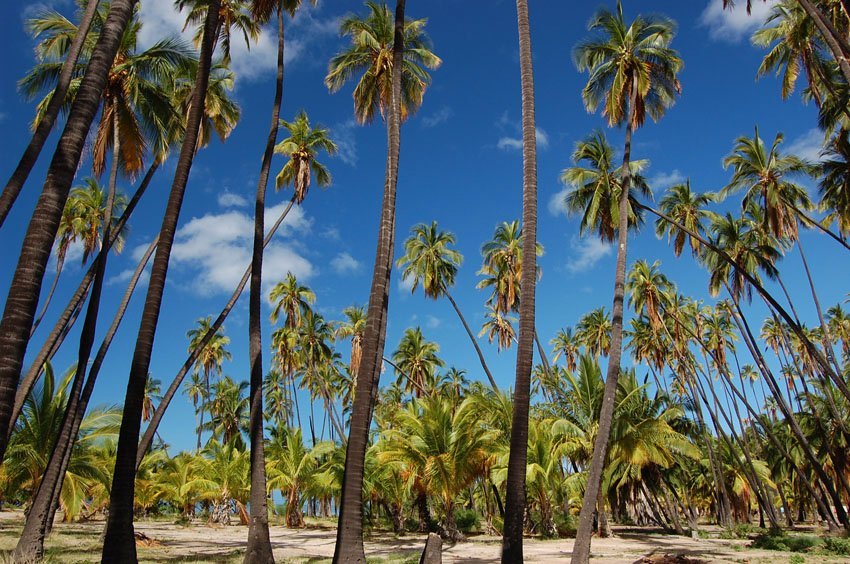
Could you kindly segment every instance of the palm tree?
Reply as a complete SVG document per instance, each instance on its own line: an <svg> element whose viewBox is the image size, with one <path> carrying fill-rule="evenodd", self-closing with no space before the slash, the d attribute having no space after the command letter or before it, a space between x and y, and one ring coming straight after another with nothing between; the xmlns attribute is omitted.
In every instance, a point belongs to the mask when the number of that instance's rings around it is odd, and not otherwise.
<svg viewBox="0 0 850 564"><path fill-rule="evenodd" d="M523 231L518 221L511 222L503 222L496 227L493 238L482 246L483 265L477 274L486 276L476 286L480 289L491 287L493 293L487 302L501 313L516 312L519 306L519 298L523 268ZM535 248L535 256L542 256L544 247L537 241ZM542 274L537 266L536 279Z"/></svg>
<svg viewBox="0 0 850 564"><path fill-rule="evenodd" d="M152 378L149 374L146 384L144 399L142 409L142 420L147 423L152 417L156 407L156 403L161 400L161 380Z"/></svg>
<svg viewBox="0 0 850 564"><path fill-rule="evenodd" d="M299 284L296 277L289 271L284 280L276 284L270 292L269 299L275 304L270 316L271 322L276 323L281 313L285 314L285 325L291 327L297 327L301 324L303 316L309 311L316 298L315 294L309 287Z"/></svg>
<svg viewBox="0 0 850 564"><path fill-rule="evenodd" d="M136 561L136 553L132 522L134 481L141 417L141 408L166 277L171 251L189 174L198 144L199 128L204 115L205 100L209 79L214 41L218 31L220 0L209 0L205 23L193 100L186 124L185 134L161 228L159 244L153 264L129 376L111 490L109 515L104 540L103 559L111 561Z"/></svg>
<svg viewBox="0 0 850 564"><path fill-rule="evenodd" d="M588 70L591 75L581 95L588 111L595 111L602 103L603 113L610 126L626 124L622 172L622 185L618 198L617 231L618 239L612 319L612 340L600 424L582 507L572 562L583 563L589 559L592 515L601 483L603 468L610 432L622 350L623 308L629 221L629 196L632 184L631 141L633 130L644 124L647 113L657 121L673 103L680 90L677 74L682 67L682 61L670 45L675 33L675 25L670 19L637 17L630 24L625 21L621 4L618 0L616 14L603 9L593 17L588 27L599 34L579 44L575 50L575 61L579 71Z"/></svg>
<svg viewBox="0 0 850 564"><path fill-rule="evenodd" d="M701 235L705 233L705 222L715 218L714 213L704 209L707 204L715 201L715 195L711 193L696 194L692 191L689 180L682 184L678 184L669 188L659 203L660 210L690 230ZM669 241L673 241L673 249L676 256L680 256L686 242L690 245L693 256L698 257L702 250L701 243L695 238L689 237L685 231L678 229L672 224L659 219L656 223L656 235L660 238L666 234Z"/></svg>
<svg viewBox="0 0 850 564"><path fill-rule="evenodd" d="M819 185L819 190L821 198L819 205L821 210L827 213L824 222L827 226L835 222L842 237L847 237L850 232L850 135L846 129L841 129L824 149L822 164L822 175Z"/></svg>
<svg viewBox="0 0 850 564"><path fill-rule="evenodd" d="M114 0L110 5L110 9L88 63L86 73L81 81L63 132L60 138L40 197L28 226L17 265L11 281L0 326L0 429L8 429L16 389L25 352L27 340L35 314L45 269L60 221L62 212L73 181L89 129L100 104L100 98L121 42L123 33L133 14L134 0ZM7 444L6 433L0 433L0 460L4 456Z"/></svg>
<svg viewBox="0 0 850 564"><path fill-rule="evenodd" d="M663 323L662 316L670 299L670 293L674 288L670 280L659 270L660 261L655 261L651 266L646 260L639 260L633 264L626 283L626 290L629 294L629 304L635 312L646 315L652 328L659 331Z"/></svg>
<svg viewBox="0 0 850 564"><path fill-rule="evenodd" d="M223 327L216 330L213 336L202 344L203 339L211 329L211 316L200 318L196 321L197 326L189 330L186 335L190 339L188 352L198 351L198 357L194 365L195 369L194 375L203 374L203 386L200 392L192 390L188 392L190 398L196 405L200 399L199 419L196 452L200 452L202 431L204 424L204 413L206 409L206 402L210 397L210 378L211 374L221 375L223 362L232 360L232 355L226 348L230 342L230 338L225 335Z"/></svg>
<svg viewBox="0 0 850 564"><path fill-rule="evenodd" d="M377 108L386 120L388 139L387 165L376 255L364 334L363 357L351 414L334 562L365 562L362 538L362 506L363 470L373 406L373 392L377 384L384 346L389 285L393 259L395 202L400 144L400 122L421 104L429 78L426 68L436 68L442 62L431 51L424 29L425 20L405 21L405 0L397 0L394 23L389 8L372 2L368 3L369 14L365 17L348 16L341 24L341 32L351 38L351 47L332 58L325 83L334 92L356 74L363 73L354 91L355 116L361 124L371 121Z"/></svg>
<svg viewBox="0 0 850 564"><path fill-rule="evenodd" d="M534 84L528 4L527 0L516 0L519 45L522 105L522 124L523 158L522 271L519 275L520 288L519 301L519 334L517 346L516 374L508 469L506 484L507 491L502 548L502 562L518 562L523 560L522 540L526 502L525 482L531 374L536 333L535 324L535 296L538 271L536 260L539 248L537 240L537 170Z"/></svg>
<svg viewBox="0 0 850 564"><path fill-rule="evenodd" d="M433 379L437 369L444 366L444 361L438 357L439 347L437 343L426 340L419 327L407 329L404 334L396 350L393 354L392 360L398 368L397 373L397 382L404 392L413 393L418 399L422 395L421 390L425 388L427 383Z"/></svg>
<svg viewBox="0 0 850 564"><path fill-rule="evenodd" d="M331 175L325 166L316 160L317 153L321 150L332 156L337 152L337 145L330 139L328 130L321 126L311 127L306 111L301 110L292 122L288 122L281 120L280 124L289 132L290 136L282 141L274 147L274 152L283 155L289 159L276 177L276 189L292 184L293 185L295 202L300 205L306 197L311 181L311 177L315 175L317 183L320 187L328 187L331 182Z"/></svg>
<svg viewBox="0 0 850 564"><path fill-rule="evenodd" d="M241 0L221 0L219 7L218 27L217 34L213 42L214 50L220 48L224 64L229 66L231 59L231 48L232 34L234 30L240 32L249 48L252 41L256 42L260 36L261 24L268 20L268 14L262 19L252 12L254 2ZM204 24L210 3L209 0L176 0L175 5L181 12L187 8L187 14L183 29L183 32L191 26L196 28L194 39L195 48L199 48L203 40Z"/></svg>
<svg viewBox="0 0 850 564"><path fill-rule="evenodd" d="M583 346L585 350L591 354L596 361L600 355L608 356L611 348L612 332L611 318L603 306L588 313L579 320L576 326L575 340Z"/></svg>
<svg viewBox="0 0 850 564"><path fill-rule="evenodd" d="M43 147L64 104L72 78L78 69L78 61L85 43L90 38L89 31L97 14L100 0L87 0L85 7L79 11L79 23L76 27L59 71L53 94L41 113L41 118L35 126L32 137L12 174L0 195L0 226L1 228L38 158ZM27 24L33 34L37 35L43 31L43 23L52 28L56 21L49 14L45 17L32 18ZM38 49L37 53L43 58L53 53L47 44Z"/></svg>
<svg viewBox="0 0 850 564"><path fill-rule="evenodd" d="M237 382L228 376L225 376L211 386L211 400L207 408L210 414L210 420L205 425L205 429L211 432L211 438L216 440L223 444L235 442L238 447L244 447L242 432L247 431L248 421L249 401L245 394L248 388L248 382L242 381Z"/></svg>
<svg viewBox="0 0 850 564"><path fill-rule="evenodd" d="M512 344L516 341L516 332L514 328L516 318L507 314L503 314L494 305L488 304L486 306L485 320L478 335L480 337L486 334L488 335L488 342L492 343L495 339L497 344L497 351L510 348Z"/></svg>
<svg viewBox="0 0 850 564"><path fill-rule="evenodd" d="M485 361L477 341L449 290L453 286L458 269L463 259L462 254L449 246L457 243L454 234L439 230L435 220L431 225L419 224L411 228L411 236L404 242L405 254L397 262L398 266L403 268L403 278L412 280L411 293L415 292L416 288L421 285L425 296L436 300L443 295L448 298L464 327L474 347L484 371L493 388L497 390L497 385Z"/></svg>
<svg viewBox="0 0 850 564"><path fill-rule="evenodd" d="M365 309L361 306L349 306L342 311L346 319L345 321L337 322L335 326L334 337L337 339L351 338L351 350L348 368L349 373L354 380L354 388L356 388L356 381L362 358L362 342L366 324L366 314Z"/></svg>
<svg viewBox="0 0 850 564"><path fill-rule="evenodd" d="M552 361L554 365L563 355L567 371L572 372L576 371L576 360L579 352L580 342L578 337L578 333L574 334L571 327L559 330L555 337L549 342L553 349L554 355Z"/></svg>

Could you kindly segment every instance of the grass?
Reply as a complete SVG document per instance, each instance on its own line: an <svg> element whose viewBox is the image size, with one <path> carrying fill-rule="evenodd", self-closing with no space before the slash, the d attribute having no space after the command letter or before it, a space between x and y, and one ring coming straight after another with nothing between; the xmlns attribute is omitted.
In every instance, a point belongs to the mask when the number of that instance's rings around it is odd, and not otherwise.
<svg viewBox="0 0 850 564"><path fill-rule="evenodd" d="M827 537L823 538L811 535L803 535L789 534L783 531L770 531L757 536L751 544L751 548L799 553L814 554L829 556L850 556L850 538L840 537ZM803 560L796 560L797 563Z"/></svg>

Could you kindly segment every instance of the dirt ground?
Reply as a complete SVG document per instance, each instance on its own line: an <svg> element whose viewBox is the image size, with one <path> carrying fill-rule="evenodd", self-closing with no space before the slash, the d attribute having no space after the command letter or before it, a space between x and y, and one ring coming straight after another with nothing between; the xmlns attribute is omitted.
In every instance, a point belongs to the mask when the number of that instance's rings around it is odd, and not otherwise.
<svg viewBox="0 0 850 564"><path fill-rule="evenodd" d="M602 564L622 564L640 562L678 563L693 562L742 563L761 564L799 561L800 555L747 548L748 541L713 539L695 539L663 534L647 529L615 528L615 538L593 539L592 561ZM139 546L140 561L153 563L172 562L205 562L228 563L240 562L248 530L242 526L214 527L201 524L185 526L163 521L138 521L135 530L151 539L151 546ZM335 530L328 528L287 529L281 526L271 526L271 539L277 561L288 563L315 563L329 561L334 549ZM57 524L47 543L47 562L79 563L99 561L99 537L103 527L102 521L77 524ZM399 538L389 534L375 533L367 540L366 549L370 561L386 563L416 563L424 544L425 536L412 534ZM476 536L466 542L443 546L443 562L486 563L499 561L499 538ZM573 540L548 540L526 539L524 546L526 561L540 563L569 562ZM0 562L6 561L20 534L23 523L22 512L0 512ZM804 562L848 562L850 559L807 555Z"/></svg>

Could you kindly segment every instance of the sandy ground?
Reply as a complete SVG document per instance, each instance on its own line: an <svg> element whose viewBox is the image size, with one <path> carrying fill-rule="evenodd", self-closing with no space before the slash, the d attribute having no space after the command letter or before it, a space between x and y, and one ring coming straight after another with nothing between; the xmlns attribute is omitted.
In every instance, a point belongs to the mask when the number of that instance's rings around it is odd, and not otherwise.
<svg viewBox="0 0 850 564"><path fill-rule="evenodd" d="M790 561L791 553L746 549L747 542L716 539L695 539L659 534L645 530L615 529L615 538L593 539L592 560L597 563L614 564L640 562L644 557L685 556L695 562L742 563L761 564ZM154 546L139 548L141 562L240 562L248 530L241 526L217 527L202 525L182 526L162 521L141 521L136 524L136 531L143 533L155 541ZM274 525L271 529L271 538L277 562L324 562L333 555L335 536L334 529L318 528L291 530ZM48 562L99 562L99 536L104 523L58 524L47 544ZM416 562L426 539L421 535L407 535L401 538L376 532L365 545L371 561L391 563ZM499 562L499 539L492 537L477 536L466 542L443 546L443 562L485 563ZM547 540L526 539L524 546L526 562L569 562L573 540ZM18 512L1 512L0 517L0 556L14 547L22 527L22 514ZM805 562L846 562L850 559L830 558L806 555Z"/></svg>

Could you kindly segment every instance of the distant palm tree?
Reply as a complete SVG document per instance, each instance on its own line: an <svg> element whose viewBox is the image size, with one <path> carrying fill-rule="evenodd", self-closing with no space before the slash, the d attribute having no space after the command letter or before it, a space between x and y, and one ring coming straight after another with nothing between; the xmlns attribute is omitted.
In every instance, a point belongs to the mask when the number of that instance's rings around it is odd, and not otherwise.
<svg viewBox="0 0 850 564"><path fill-rule="evenodd" d="M337 339L351 338L351 351L348 369L354 381L353 386L356 389L356 381L362 358L362 341L366 323L366 315L365 308L361 306L349 306L342 311L346 319L335 324L334 337Z"/></svg>
<svg viewBox="0 0 850 564"><path fill-rule="evenodd" d="M704 193L700 194L692 192L689 180L684 183L675 185L669 188L658 204L662 212L684 226L689 230L701 235L705 235L706 223L715 217L714 213L705 209L706 205L715 201L716 196L711 193ZM702 250L702 245L698 239L688 236L685 231L677 228L672 224L661 219L657 219L655 224L656 228L656 234L659 238L667 235L668 241L672 240L674 255L680 256L686 242L690 245L693 256L698 257Z"/></svg>
<svg viewBox="0 0 850 564"><path fill-rule="evenodd" d="M250 48L251 42L255 42L259 39L261 28L261 21L251 13L252 2L243 0L220 0L217 35L214 40L214 49L220 48L224 64L229 66L231 59L231 51L232 35L234 30L240 32L244 39L246 45ZM191 27L196 27L194 39L195 48L199 48L203 39L204 25L210 3L209 0L176 0L175 5L181 12L186 9L187 13L183 31Z"/></svg>
<svg viewBox="0 0 850 564"><path fill-rule="evenodd" d="M153 378L149 375L146 384L145 394L142 412L142 420L146 422L150 421L156 408L156 403L161 400L161 381Z"/></svg>
<svg viewBox="0 0 850 564"><path fill-rule="evenodd" d="M600 355L607 356L610 354L612 327L610 316L604 307L600 307L583 316L576 325L576 330L575 339L584 346L587 352L596 360Z"/></svg>
<svg viewBox="0 0 850 564"><path fill-rule="evenodd" d="M319 151L323 150L329 155L333 156L337 150L337 145L330 139L328 130L320 126L311 127L307 113L302 110L291 123L281 120L281 124L291 135L276 145L274 149L275 153L281 154L289 159L276 178L276 188L280 190L283 186L292 185L294 189L295 202L300 205L304 200L311 182L311 177L315 175L317 183L320 187L328 187L331 182L331 175L327 168L316 160Z"/></svg>
<svg viewBox="0 0 850 564"><path fill-rule="evenodd" d="M203 374L203 389L200 394L190 393L190 399L195 403L200 400L198 432L196 451L200 451L204 414L207 409L206 403L210 397L210 376L214 374L221 376L223 362L232 360L232 355L226 348L231 339L224 334L224 329L220 328L206 343L200 350L197 362L195 364L195 374ZM212 316L196 320L197 326L186 333L190 341L188 349L190 353L199 348L204 337L210 329Z"/></svg>
<svg viewBox="0 0 850 564"><path fill-rule="evenodd" d="M273 323L277 322L281 313L285 314L285 325L292 327L297 327L301 324L302 318L309 311L316 298L315 293L308 287L299 283L293 274L289 272L283 281L276 284L270 292L269 298L274 304L270 318Z"/></svg>
<svg viewBox="0 0 850 564"><path fill-rule="evenodd" d="M552 361L554 365L563 355L567 371L572 372L576 371L576 360L578 355L580 344L577 334L574 334L571 327L567 327L564 329L559 330L555 337L550 342L553 348L554 355Z"/></svg>
<svg viewBox="0 0 850 564"><path fill-rule="evenodd" d="M420 327L415 327L406 330L392 358L400 370L397 375L397 383L406 393L413 393L418 399L422 394L421 390L426 388L426 384L435 376L437 369L444 366L444 361L438 357L439 345L426 339L422 333Z"/></svg>
<svg viewBox="0 0 850 564"><path fill-rule="evenodd" d="M835 222L841 235L846 238L850 233L850 133L845 129L841 129L825 148L823 154L822 169L823 173L819 186L821 199L819 204L821 211L827 212L824 222L827 226Z"/></svg>
<svg viewBox="0 0 850 564"><path fill-rule="evenodd" d="M486 307L485 320L478 335L480 337L487 333L490 344L496 339L498 351L510 348L516 340L516 332L514 328L516 318L507 314L501 313L495 306L488 304Z"/></svg>

